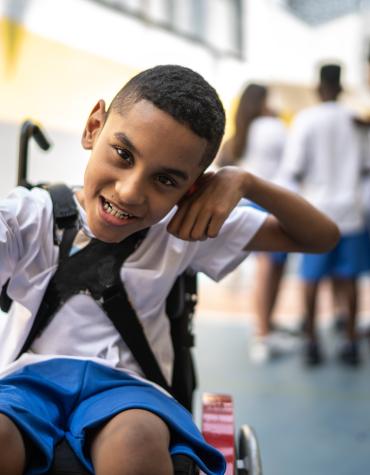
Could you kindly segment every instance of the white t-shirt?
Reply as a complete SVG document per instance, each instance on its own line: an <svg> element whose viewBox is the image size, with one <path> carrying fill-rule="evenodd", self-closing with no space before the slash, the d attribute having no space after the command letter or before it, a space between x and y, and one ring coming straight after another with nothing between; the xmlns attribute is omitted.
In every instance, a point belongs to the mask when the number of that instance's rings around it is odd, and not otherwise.
<svg viewBox="0 0 370 475"><path fill-rule="evenodd" d="M267 180L274 180L276 174L282 158L286 137L286 129L282 121L276 117L268 116L264 116L253 120L249 128L247 146L244 155L239 163L240 166L258 176Z"/></svg>
<svg viewBox="0 0 370 475"><path fill-rule="evenodd" d="M290 182L294 176L302 176L301 192L308 200L334 220L342 232L346 234L359 231L364 228L363 206L361 198L361 189L363 182L361 176L363 168L367 166L365 162L370 158L364 153L359 133L354 124L350 113L344 106L336 102L324 102L298 113L289 134L279 175L281 182Z"/></svg>
<svg viewBox="0 0 370 475"><path fill-rule="evenodd" d="M370 220L369 221L370 215L370 174L369 172L370 168L370 164L366 174L364 178L362 193L362 201L365 212L365 214L367 221L367 226L369 230ZM369 156L369 163L370 161L370 132L363 131L362 136L364 151L365 154L366 152Z"/></svg>
<svg viewBox="0 0 370 475"><path fill-rule="evenodd" d="M4 329L0 335L0 377L27 364L58 357L68 357L88 359L142 376L142 372L112 323L95 301L87 295L76 295L64 304L41 335L33 343L30 351L14 362L28 334L49 281L57 266L59 248L53 244L53 224L52 205L49 193L38 188L29 191L18 186L5 200L0 202L0 286L11 276L8 293L14 301ZM121 269L121 276L130 300L143 326L147 338L169 383L172 374L173 352L168 318L165 313L166 298L177 276L187 269L205 273L214 280L219 280L236 267L249 254L243 249L263 223L266 214L250 208L240 207L233 211L223 226L218 237L200 242L189 242L178 239L167 232L166 227L174 211L152 227L139 247L128 257ZM85 233L91 234L87 227L85 213L80 206L80 214Z"/></svg>

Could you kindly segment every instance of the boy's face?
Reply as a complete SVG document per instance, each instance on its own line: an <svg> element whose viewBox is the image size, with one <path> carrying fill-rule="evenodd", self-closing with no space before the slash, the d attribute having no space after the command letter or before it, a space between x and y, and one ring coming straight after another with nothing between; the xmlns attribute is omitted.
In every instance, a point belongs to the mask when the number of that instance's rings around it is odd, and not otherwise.
<svg viewBox="0 0 370 475"><path fill-rule="evenodd" d="M86 211L88 224L96 238L108 242L118 242L135 232L157 223L176 205L203 171L201 160L209 143L148 101L141 100L126 110L122 115L112 109L105 123L106 114L104 101L99 101L91 113L86 125L82 140L83 147L92 151L85 173L83 190L77 196Z"/></svg>

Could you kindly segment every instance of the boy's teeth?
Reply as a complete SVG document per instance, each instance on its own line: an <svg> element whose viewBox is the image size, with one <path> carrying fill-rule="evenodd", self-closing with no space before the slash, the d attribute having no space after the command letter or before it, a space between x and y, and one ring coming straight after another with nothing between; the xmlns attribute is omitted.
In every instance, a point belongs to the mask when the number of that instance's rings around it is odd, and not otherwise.
<svg viewBox="0 0 370 475"><path fill-rule="evenodd" d="M108 201L105 201L103 207L106 212L121 219L127 219L133 217L133 216L118 209Z"/></svg>

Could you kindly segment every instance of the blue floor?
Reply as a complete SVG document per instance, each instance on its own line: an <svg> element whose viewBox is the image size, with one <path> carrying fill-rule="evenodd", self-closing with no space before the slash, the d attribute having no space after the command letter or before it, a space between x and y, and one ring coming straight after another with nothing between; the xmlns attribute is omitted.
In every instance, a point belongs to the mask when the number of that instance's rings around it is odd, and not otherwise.
<svg viewBox="0 0 370 475"><path fill-rule="evenodd" d="M370 475L370 342L364 340L361 347L364 363L360 368L353 370L344 367L337 361L335 356L338 337L328 330L324 331L323 337L326 359L323 367L307 370L303 365L299 353L262 366L255 366L249 361L247 349L249 328L238 322L230 324L201 320L196 323L197 345L195 353L199 378L199 391L197 395L196 417L199 421L200 393L205 392L231 393L234 398L236 417L236 429L244 423L252 425L258 436L261 452L264 475Z"/></svg>

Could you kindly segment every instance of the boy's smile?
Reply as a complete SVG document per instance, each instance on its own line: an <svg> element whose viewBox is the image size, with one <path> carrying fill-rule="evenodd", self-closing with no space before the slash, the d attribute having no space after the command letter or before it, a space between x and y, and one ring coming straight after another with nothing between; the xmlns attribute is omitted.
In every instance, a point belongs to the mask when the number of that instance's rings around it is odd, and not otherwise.
<svg viewBox="0 0 370 475"><path fill-rule="evenodd" d="M118 242L135 232L150 226L161 220L177 203L203 171L201 160L205 153L208 142L177 121L168 114L147 101L142 100L125 109L121 114L112 109L107 118L104 101L99 101L93 110L87 122L82 141L84 148L93 150L85 172L84 187L77 197L86 211L88 224L96 238L108 242Z"/></svg>

